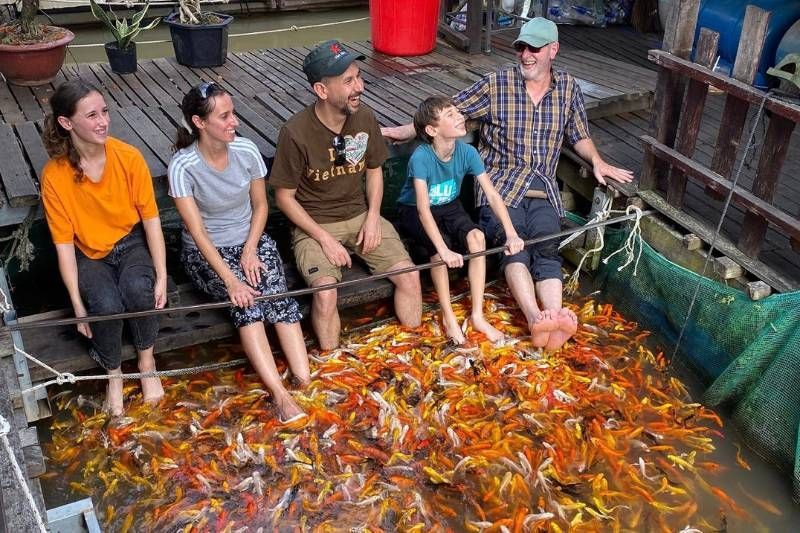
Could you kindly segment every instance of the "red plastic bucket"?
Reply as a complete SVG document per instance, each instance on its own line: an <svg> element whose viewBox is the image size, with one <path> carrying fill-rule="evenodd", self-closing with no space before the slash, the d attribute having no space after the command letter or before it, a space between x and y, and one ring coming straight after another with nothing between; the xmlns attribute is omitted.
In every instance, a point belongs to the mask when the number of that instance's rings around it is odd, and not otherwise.
<svg viewBox="0 0 800 533"><path fill-rule="evenodd" d="M395 56L410 56L427 54L435 48L438 24L440 0L416 0L412 1L392 0L370 0L370 7L372 42L373 47L376 51Z"/></svg>

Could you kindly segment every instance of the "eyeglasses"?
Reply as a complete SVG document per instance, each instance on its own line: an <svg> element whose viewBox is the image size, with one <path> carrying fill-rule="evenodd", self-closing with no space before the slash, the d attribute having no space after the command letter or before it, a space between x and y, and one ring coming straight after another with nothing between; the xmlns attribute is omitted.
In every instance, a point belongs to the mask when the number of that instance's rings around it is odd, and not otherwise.
<svg viewBox="0 0 800 533"><path fill-rule="evenodd" d="M527 49L531 53L537 53L541 51L545 47L549 45L544 45L540 47L535 47L523 42L519 42L513 45L517 53L521 53Z"/></svg>
<svg viewBox="0 0 800 533"><path fill-rule="evenodd" d="M344 137L340 135L337 135L333 138L332 145L335 153L334 166L342 166L347 163L346 154L346 143Z"/></svg>
<svg viewBox="0 0 800 533"><path fill-rule="evenodd" d="M203 99L207 99L209 96L214 94L214 92L222 90L220 86L213 82L204 82L197 86L198 93Z"/></svg>

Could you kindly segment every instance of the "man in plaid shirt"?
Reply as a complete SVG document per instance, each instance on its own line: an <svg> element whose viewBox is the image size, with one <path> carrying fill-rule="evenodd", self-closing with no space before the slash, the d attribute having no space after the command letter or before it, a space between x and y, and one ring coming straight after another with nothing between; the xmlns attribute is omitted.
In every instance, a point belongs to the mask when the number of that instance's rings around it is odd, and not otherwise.
<svg viewBox="0 0 800 533"><path fill-rule="evenodd" d="M634 179L630 171L611 166L602 159L590 137L582 93L575 79L567 73L551 68L559 49L556 24L544 18L535 18L524 24L514 45L518 61L517 65L486 76L454 97L454 103L466 117L479 122L479 150L490 178L506 204L514 226L520 237L527 240L561 231L560 219L565 216L556 179L556 170L562 141L565 137L579 155L592 163L595 177L601 185L608 179L624 183ZM559 349L577 330L577 318L572 311L562 306L562 277L558 241L554 239L525 248L518 255L502 256L501 263L508 285L528 321L534 345L551 350ZM501 226L488 205L482 191L476 190L480 225L494 247L506 241ZM413 125L405 125L394 128L383 128L383 135L392 140L410 140L414 135Z"/></svg>

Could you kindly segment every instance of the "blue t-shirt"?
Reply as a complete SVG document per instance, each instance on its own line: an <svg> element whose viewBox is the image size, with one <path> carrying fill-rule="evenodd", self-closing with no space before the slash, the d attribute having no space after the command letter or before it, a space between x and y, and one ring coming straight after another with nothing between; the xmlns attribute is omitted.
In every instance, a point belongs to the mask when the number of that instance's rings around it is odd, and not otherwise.
<svg viewBox="0 0 800 533"><path fill-rule="evenodd" d="M445 162L440 160L435 153L431 144L425 143L416 148L409 159L407 178L398 197L398 203L412 206L416 206L416 197L413 180L418 179L425 180L427 187L431 206L443 205L453 201L459 196L463 177L469 174L477 176L485 172L484 165L477 150L472 146L456 139L455 150L449 161Z"/></svg>

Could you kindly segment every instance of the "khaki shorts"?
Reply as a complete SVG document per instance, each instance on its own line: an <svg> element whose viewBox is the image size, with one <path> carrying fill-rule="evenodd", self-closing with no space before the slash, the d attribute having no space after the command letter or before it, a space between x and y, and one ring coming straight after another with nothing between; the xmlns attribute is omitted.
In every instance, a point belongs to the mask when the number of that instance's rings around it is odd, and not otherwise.
<svg viewBox="0 0 800 533"><path fill-rule="evenodd" d="M351 219L338 222L321 224L319 225L365 262L373 273L381 273L389 271L392 267L403 261L411 261L408 253L391 223L381 217L380 220L382 237L379 246L369 254L361 254L360 247L356 245L358 234L366 217L366 212ZM342 277L341 268L331 264L325 255L319 243L297 227L293 231L292 241L297 267L309 287L318 278L329 276L341 281Z"/></svg>

